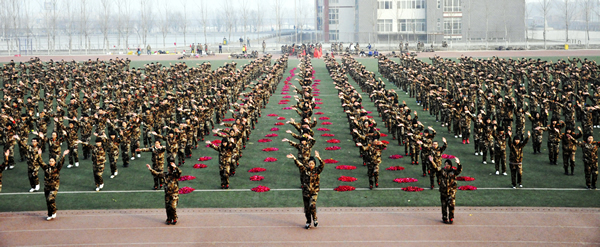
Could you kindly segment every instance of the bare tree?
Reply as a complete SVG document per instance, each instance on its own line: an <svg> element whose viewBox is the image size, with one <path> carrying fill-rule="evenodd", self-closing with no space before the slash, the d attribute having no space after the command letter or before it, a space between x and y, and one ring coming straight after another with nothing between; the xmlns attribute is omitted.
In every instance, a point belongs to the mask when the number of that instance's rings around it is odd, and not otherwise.
<svg viewBox="0 0 600 247"><path fill-rule="evenodd" d="M144 0L140 0L140 19L138 27L138 35L141 39L143 45L147 45L147 36L149 31L151 27L152 13L152 7L150 2Z"/></svg>
<svg viewBox="0 0 600 247"><path fill-rule="evenodd" d="M187 25L188 18L187 17L187 9L185 5L186 2L185 1L181 1L182 6L182 10L183 12L181 16L180 14L181 22L181 27L183 35L184 40L184 44L187 45L186 37Z"/></svg>
<svg viewBox="0 0 600 247"><path fill-rule="evenodd" d="M5 1L0 1L0 21L1 33L2 37L6 37L8 33L10 28L9 29L8 7L8 3ZM10 55L10 50L9 46L10 42L9 39L5 39L6 42L8 55Z"/></svg>
<svg viewBox="0 0 600 247"><path fill-rule="evenodd" d="M168 1L164 1L164 5L166 5L161 9L164 9L164 12L162 13L162 17L160 17L160 22L159 27L162 34L163 42L163 46L166 50L166 37L168 34L170 30L169 8L167 2Z"/></svg>
<svg viewBox="0 0 600 247"><path fill-rule="evenodd" d="M275 6L276 20L277 34L278 38L278 42L281 42L281 37L282 13L282 7L281 0L275 0Z"/></svg>
<svg viewBox="0 0 600 247"><path fill-rule="evenodd" d="M208 21L208 8L206 7L205 0L202 0L201 2L201 6L199 7L201 14L201 23L203 27L204 41L205 44L207 44L207 36L206 36Z"/></svg>
<svg viewBox="0 0 600 247"><path fill-rule="evenodd" d="M65 30L68 37L68 49L70 55L72 51L72 45L74 26L74 19L76 19L72 17L73 15L73 8L72 1L64 1L64 9L66 13L66 15L63 22L67 24L66 25Z"/></svg>
<svg viewBox="0 0 600 247"><path fill-rule="evenodd" d="M551 5L550 1L548 0L540 0L540 7L542 12L543 18L543 22L544 27L543 31L544 49L547 49L547 45L546 41L547 41L546 37L547 25L547 18L550 11Z"/></svg>
<svg viewBox="0 0 600 247"><path fill-rule="evenodd" d="M485 30L486 48L487 51L488 47L488 43L489 23L489 14L490 16L489 9L489 1L484 1L485 7Z"/></svg>
<svg viewBox="0 0 600 247"><path fill-rule="evenodd" d="M583 8L585 21L585 29L586 33L585 42L586 48L589 48L589 39L590 41L589 30L590 30L589 23L591 19L592 9L594 8L594 4L592 0L584 0L582 4L583 4Z"/></svg>
<svg viewBox="0 0 600 247"><path fill-rule="evenodd" d="M18 39L19 21L19 17L21 10L21 8L20 1L16 0L9 0L8 3L9 3L9 7L8 14L10 26L10 33L9 40L12 40L8 43L10 44L8 48L10 54L11 47L12 48L14 48L15 52L18 52Z"/></svg>
<svg viewBox="0 0 600 247"><path fill-rule="evenodd" d="M231 3L231 1L223 1L223 8L225 16L226 26L229 33L229 42L231 42L231 35L234 23L234 12L233 7Z"/></svg>
<svg viewBox="0 0 600 247"><path fill-rule="evenodd" d="M242 21L243 25L244 39L248 39L246 34L248 23L249 17L248 0L242 0L241 4L242 12Z"/></svg>
<svg viewBox="0 0 600 247"><path fill-rule="evenodd" d="M125 5L126 5L128 1L118 1L117 3L116 1L117 7L117 12L118 10L117 16L116 27L118 36L117 43L118 50L121 51L122 47L121 46L121 40L123 35L124 29L124 24L126 16L125 15Z"/></svg>
<svg viewBox="0 0 600 247"><path fill-rule="evenodd" d="M86 55L89 51L90 46L89 35L89 27L88 29L89 23L89 16L87 12L87 1L85 0L81 0L80 5L80 36L80 47L82 47L82 41L85 46ZM84 39L83 40L81 39L81 35L83 35Z"/></svg>
<svg viewBox="0 0 600 247"><path fill-rule="evenodd" d="M33 8L31 8L31 1L24 1L23 4L23 10L24 8L23 15L23 24L28 45L29 44L28 48L31 48L27 50L33 53L33 47L30 40L30 37L36 37L33 33L33 26L34 22L32 19L33 13L32 15Z"/></svg>
<svg viewBox="0 0 600 247"><path fill-rule="evenodd" d="M129 36L131 32L132 20L131 16L132 12L131 1L119 1L119 5L123 5L122 9L123 9L121 20L123 27L122 33L124 37L125 45L124 50L128 49L129 47Z"/></svg>
<svg viewBox="0 0 600 247"><path fill-rule="evenodd" d="M259 1L257 1L256 22L257 29L256 27L257 33L257 40L259 37L260 33L262 29L263 21L263 14L265 14L260 11L261 9L261 2Z"/></svg>
<svg viewBox="0 0 600 247"><path fill-rule="evenodd" d="M103 36L103 52L107 52L110 50L108 36L109 29L111 24L110 21L110 13L112 2L111 0L102 0L100 1L101 5L101 10L99 18L100 20L100 31L102 32Z"/></svg>
<svg viewBox="0 0 600 247"><path fill-rule="evenodd" d="M563 0L564 6L563 4L564 9L563 10L565 25L566 42L568 43L569 41L569 27L570 23L572 20L576 9L576 5L572 4L574 2L571 0Z"/></svg>

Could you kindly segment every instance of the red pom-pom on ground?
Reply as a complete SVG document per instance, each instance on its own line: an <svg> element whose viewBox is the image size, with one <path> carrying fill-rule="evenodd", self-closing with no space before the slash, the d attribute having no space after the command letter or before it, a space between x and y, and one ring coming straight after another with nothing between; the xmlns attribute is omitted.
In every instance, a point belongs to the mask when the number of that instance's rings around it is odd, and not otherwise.
<svg viewBox="0 0 600 247"><path fill-rule="evenodd" d="M344 165L338 165L340 166L336 166L335 169L344 170L355 170L356 168L356 166ZM337 164L337 161L336 162Z"/></svg>
<svg viewBox="0 0 600 247"><path fill-rule="evenodd" d="M207 161L212 159L212 157L204 156L202 157L201 157L197 160L200 161Z"/></svg>
<svg viewBox="0 0 600 247"><path fill-rule="evenodd" d="M329 164L334 164L339 162L339 161L332 159L327 159L323 161L324 163Z"/></svg>
<svg viewBox="0 0 600 247"><path fill-rule="evenodd" d="M330 131L330 129L326 128L319 128L316 130L321 131Z"/></svg>
<svg viewBox="0 0 600 247"><path fill-rule="evenodd" d="M282 122L278 122L274 124L277 126L279 126L286 125Z"/></svg>
<svg viewBox="0 0 600 247"><path fill-rule="evenodd" d="M322 122L321 125L332 125L332 123L330 122Z"/></svg>
<svg viewBox="0 0 600 247"><path fill-rule="evenodd" d="M394 155L389 156L390 159L398 159L403 158L403 156L398 154Z"/></svg>
<svg viewBox="0 0 600 247"><path fill-rule="evenodd" d="M394 182L401 183L408 183L417 182L418 180L414 178L397 178L393 180Z"/></svg>
<svg viewBox="0 0 600 247"><path fill-rule="evenodd" d="M326 141L328 143L340 143L340 140L336 139L331 139Z"/></svg>
<svg viewBox="0 0 600 247"><path fill-rule="evenodd" d="M192 180L197 178L195 176L185 175L186 176L181 176L179 179L179 181L187 181Z"/></svg>
<svg viewBox="0 0 600 247"><path fill-rule="evenodd" d="M275 128L271 128L270 131L279 131L279 128L273 127Z"/></svg>
<svg viewBox="0 0 600 247"><path fill-rule="evenodd" d="M258 141L259 143L263 143L272 142L272 140L270 139L259 139Z"/></svg>
<svg viewBox="0 0 600 247"><path fill-rule="evenodd" d="M249 170L248 171L248 172L253 173L262 172L266 171L266 169L261 167L257 167L253 168Z"/></svg>
<svg viewBox="0 0 600 247"><path fill-rule="evenodd" d="M264 159L264 162L273 162L277 161L277 159L273 157L268 157Z"/></svg>
<svg viewBox="0 0 600 247"><path fill-rule="evenodd" d="M380 136L383 137L387 137L388 135L384 133L380 133Z"/></svg>
<svg viewBox="0 0 600 247"><path fill-rule="evenodd" d="M278 137L278 134L274 133L270 134L265 135L265 137Z"/></svg>
<svg viewBox="0 0 600 247"><path fill-rule="evenodd" d="M278 117L277 120L284 120L287 118L283 117Z"/></svg>
<svg viewBox="0 0 600 247"><path fill-rule="evenodd" d="M187 194L192 192L196 189L189 187L184 187L179 189L179 194Z"/></svg>
<svg viewBox="0 0 600 247"><path fill-rule="evenodd" d="M386 168L386 170L393 171L395 171L404 170L405 168L401 166L393 166Z"/></svg>
<svg viewBox="0 0 600 247"><path fill-rule="evenodd" d="M333 134L325 133L320 136L324 137L332 137L336 135Z"/></svg>
<svg viewBox="0 0 600 247"><path fill-rule="evenodd" d="M267 116L271 117L275 117L279 115L275 114L268 114Z"/></svg>
<svg viewBox="0 0 600 247"><path fill-rule="evenodd" d="M389 141L383 140L381 140L381 142L387 145L389 144Z"/></svg>
<svg viewBox="0 0 600 247"><path fill-rule="evenodd" d="M234 121L236 120L232 118L229 118L221 120L224 122L229 122Z"/></svg>
<svg viewBox="0 0 600 247"><path fill-rule="evenodd" d="M353 182L357 180L356 178L352 177L345 176L341 176L337 179L340 181L345 182Z"/></svg>
<svg viewBox="0 0 600 247"><path fill-rule="evenodd" d="M324 113L322 112L317 112L313 114L317 115L324 115Z"/></svg>
<svg viewBox="0 0 600 247"><path fill-rule="evenodd" d="M250 179L252 181L261 181L265 178L263 176L255 175L253 176L251 176Z"/></svg>
<svg viewBox="0 0 600 247"><path fill-rule="evenodd" d="M331 118L327 117L320 117L319 120L328 120Z"/></svg>
<svg viewBox="0 0 600 247"><path fill-rule="evenodd" d="M198 169L206 168L208 166L204 164L195 164L193 167L193 168Z"/></svg>
<svg viewBox="0 0 600 247"><path fill-rule="evenodd" d="M270 148L266 148L261 151L269 152L276 151L277 151L280 149L273 147L268 147Z"/></svg>
<svg viewBox="0 0 600 247"><path fill-rule="evenodd" d="M454 159L455 157L454 155L442 154L441 158L444 159Z"/></svg>
<svg viewBox="0 0 600 247"><path fill-rule="evenodd" d="M413 186L410 186L402 188L403 191L412 192L419 192L425 190L422 188Z"/></svg>
<svg viewBox="0 0 600 247"><path fill-rule="evenodd" d="M456 180L461 181L474 181L475 179L475 178L464 176L463 176L456 177Z"/></svg>
<svg viewBox="0 0 600 247"><path fill-rule="evenodd" d="M459 186L458 189L461 190L477 190L477 187L469 185L464 185L466 186Z"/></svg>
<svg viewBox="0 0 600 247"><path fill-rule="evenodd" d="M334 187L334 191L342 192L349 191L354 191L355 189L355 187L346 185L341 185L343 186L339 186L335 188Z"/></svg>
<svg viewBox="0 0 600 247"><path fill-rule="evenodd" d="M265 192L270 191L270 188L269 188L265 186L259 185L260 186L251 189L252 191L257 192Z"/></svg>
<svg viewBox="0 0 600 247"><path fill-rule="evenodd" d="M329 151L333 151L341 149L339 146L333 146L331 147L326 147L325 150Z"/></svg>

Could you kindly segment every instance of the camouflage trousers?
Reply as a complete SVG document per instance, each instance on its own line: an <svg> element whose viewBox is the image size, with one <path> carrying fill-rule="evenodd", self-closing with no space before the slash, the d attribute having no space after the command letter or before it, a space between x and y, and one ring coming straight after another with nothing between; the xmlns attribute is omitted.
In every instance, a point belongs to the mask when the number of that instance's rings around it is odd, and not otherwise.
<svg viewBox="0 0 600 247"><path fill-rule="evenodd" d="M317 215L317 210L316 205L318 194L318 193L311 194L305 193L303 193L304 211L306 219L306 223L309 224L311 223L311 219L315 221L317 221L318 220Z"/></svg>
<svg viewBox="0 0 600 247"><path fill-rule="evenodd" d="M441 193L441 197L442 215L443 220L447 220L452 219L454 218L455 200L455 194L456 192L452 190L451 189L449 193Z"/></svg>
<svg viewBox="0 0 600 247"><path fill-rule="evenodd" d="M429 169L427 168L431 165L429 165L430 162L428 158L429 154L429 152L422 152L420 156L421 156L421 158L422 170L423 174L427 174Z"/></svg>
<svg viewBox="0 0 600 247"><path fill-rule="evenodd" d="M229 185L230 167L232 165L228 164L220 164L219 167L220 176L221 180L221 187L226 187Z"/></svg>
<svg viewBox="0 0 600 247"><path fill-rule="evenodd" d="M593 186L595 187L597 182L598 176L598 162L596 161L591 164L587 164L586 162L584 169L586 184L588 186Z"/></svg>
<svg viewBox="0 0 600 247"><path fill-rule="evenodd" d="M104 164L99 164L101 165L93 165L93 171L95 183L96 187L99 187L102 183L103 185L103 177L102 177L105 166Z"/></svg>
<svg viewBox="0 0 600 247"><path fill-rule="evenodd" d="M367 165L368 167L369 186L377 185L378 187L379 169L379 164L368 163Z"/></svg>
<svg viewBox="0 0 600 247"><path fill-rule="evenodd" d="M410 144L410 150L411 160L411 164L418 164L420 152L420 146L416 144Z"/></svg>
<svg viewBox="0 0 600 247"><path fill-rule="evenodd" d="M534 135L532 139L533 143L533 149L534 153L541 153L542 140L542 136L540 135Z"/></svg>
<svg viewBox="0 0 600 247"><path fill-rule="evenodd" d="M549 156L550 163L555 164L557 164L557 160L559 152L559 148L560 144L557 142L548 142Z"/></svg>
<svg viewBox="0 0 600 247"><path fill-rule="evenodd" d="M489 150L490 155L490 159L492 159L494 156L494 149L492 144L488 142L487 144L485 141L483 141L479 143L481 145L480 149L483 153L482 157L482 161L486 161L487 159L487 155Z"/></svg>
<svg viewBox="0 0 600 247"><path fill-rule="evenodd" d="M470 126L461 126L461 128L462 140L465 141L469 140L471 133Z"/></svg>
<svg viewBox="0 0 600 247"><path fill-rule="evenodd" d="M39 182L39 178L38 173L40 167L39 166L35 167L31 166L28 166L28 176L31 188L33 188L40 184Z"/></svg>
<svg viewBox="0 0 600 247"><path fill-rule="evenodd" d="M69 153L69 164L74 164L79 162L78 155L78 149L77 145L73 145L68 147Z"/></svg>
<svg viewBox="0 0 600 247"><path fill-rule="evenodd" d="M146 128L143 132L143 141L144 147L148 147L152 146L153 142L152 141L152 128Z"/></svg>
<svg viewBox="0 0 600 247"><path fill-rule="evenodd" d="M157 189L160 187L162 187L165 183L164 177L162 175L164 167L162 165L161 167L153 166L153 169L160 173L157 175L153 175L154 184L154 188Z"/></svg>
<svg viewBox="0 0 600 247"><path fill-rule="evenodd" d="M500 171L500 167L503 174L504 172L505 174L507 166L506 165L506 150L503 150L498 147L495 147L495 157L494 155L495 167L496 171Z"/></svg>
<svg viewBox="0 0 600 247"><path fill-rule="evenodd" d="M134 154L139 154L142 152L136 152L135 150L139 148L140 148L140 136L138 135L133 135L132 138L132 140L129 146L130 146L131 155L134 156L136 155Z"/></svg>
<svg viewBox="0 0 600 247"><path fill-rule="evenodd" d="M91 156L91 150L89 146L85 145L82 146L83 156L85 160ZM82 135L81 140L83 142L90 142L91 139L91 135ZM44 146L46 145L41 145Z"/></svg>
<svg viewBox="0 0 600 247"><path fill-rule="evenodd" d="M179 193L175 193L173 194L165 194L165 207L168 221L175 220L175 221L178 219L176 211L177 206L179 197Z"/></svg>
<svg viewBox="0 0 600 247"><path fill-rule="evenodd" d="M128 167L129 166L130 156L129 157L130 143L128 142L122 142L120 145L123 164L124 167Z"/></svg>
<svg viewBox="0 0 600 247"><path fill-rule="evenodd" d="M51 215L56 214L57 210L56 204L55 202L57 194L59 187L57 186L55 187L46 187L44 188L44 192L46 200L48 215L48 217L53 216Z"/></svg>
<svg viewBox="0 0 600 247"><path fill-rule="evenodd" d="M511 161L510 166L511 176L511 180L513 187L516 187L517 183L520 184L521 184L522 180L522 171L523 173L522 167L522 163L512 163Z"/></svg>
<svg viewBox="0 0 600 247"><path fill-rule="evenodd" d="M565 170L566 173L569 166L571 167L571 170L574 170L575 164L575 155L576 151L568 150L563 149L563 166Z"/></svg>
<svg viewBox="0 0 600 247"><path fill-rule="evenodd" d="M2 180L3 168L0 172L0 193L2 189Z"/></svg>
<svg viewBox="0 0 600 247"><path fill-rule="evenodd" d="M111 172L111 175L113 175L117 172L118 172L117 168L118 154L116 155L109 153L109 160Z"/></svg>

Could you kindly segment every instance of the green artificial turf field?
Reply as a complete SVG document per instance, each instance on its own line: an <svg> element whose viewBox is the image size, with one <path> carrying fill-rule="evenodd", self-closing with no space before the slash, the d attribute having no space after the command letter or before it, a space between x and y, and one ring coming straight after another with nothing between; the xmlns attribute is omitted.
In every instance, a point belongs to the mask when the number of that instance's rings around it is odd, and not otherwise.
<svg viewBox="0 0 600 247"><path fill-rule="evenodd" d="M291 136L284 132L289 129L295 131L291 125L276 126L275 122L286 122L266 115L274 113L281 117L299 119L295 111L281 108L295 104L292 97L288 105L277 104L285 95L280 94L285 83L281 82L259 121L257 128L253 130L235 176L230 179L231 190L221 190L218 168L218 153L212 149L200 146L182 168L183 174L195 176L194 180L180 182L180 187L192 187L197 191L180 196L180 207L192 208L199 207L300 207L302 203L298 170L292 162L284 156L289 153L297 154L296 150L280 140ZM322 60L312 60L316 79L321 81L318 87L322 104L315 112L324 112L314 117L329 117L329 120L319 120L315 132L316 144L313 149L319 151L324 159L330 158L338 160L339 164L327 164L321 176L321 190L318 205L331 207L392 206L439 206L439 191L426 189L421 192L406 192L399 189L408 186L428 187L430 178L421 176L421 166L410 165L410 156L394 160L387 157L396 154L404 155L404 151L391 136L384 137L390 144L383 154L383 161L380 167L380 187L372 191L368 190L368 178L357 148L353 144L345 115L335 89ZM463 175L475 178L472 182L457 182L461 185L472 185L479 188L475 191L458 191L456 201L457 206L495 206L600 207L600 192L584 190L585 184L581 151L576 155L577 165L574 176L564 176L562 164L555 166L549 165L544 137L542 154L533 155L531 141L525 148L523 171L523 189L511 189L510 176L494 175L494 164L481 165L481 156L474 156L473 144L464 145L418 106L415 102L389 82L386 87L399 92L400 101L405 100L410 108L419 112L419 120L426 126L433 126L438 132L437 141L446 136L448 147L445 153L459 157L463 166ZM107 161L104 175L105 185L103 191L95 193L91 160L81 161L79 168L62 169L61 174L61 184L57 199L58 210L74 209L160 208L164 206L162 191L152 191L153 179L144 164L150 163L150 153L143 153L141 158L131 162L130 168L124 168L119 160L119 176L110 180L110 169ZM0 193L0 211L17 211L46 210L43 192L28 193L29 187L25 162L17 162L16 169L4 171L3 189ZM363 92L363 105L379 123L382 133L387 133L373 104ZM357 59L371 71L377 72L377 59ZM356 191L336 192L331 189L341 185L356 186ZM417 178L418 182L406 184L394 183L393 178ZM259 185L265 185L273 190L259 194L249 189ZM280 136L269 138L273 142L261 143L257 141L274 132ZM298 65L298 60L292 59L283 79L290 76L289 70ZM337 165L355 165L357 170L336 170ZM343 182L336 180L341 176L350 176L358 179L354 182ZM384 168L397 165L405 167L404 171L388 171ZM267 168L266 172L252 173L246 172L253 167ZM259 182L249 181L252 175L265 176L264 180ZM207 168L195 170L192 166L198 163L207 164ZM212 160L201 162L196 160L202 156L211 156ZM280 151L262 152L266 147L277 147ZM341 140L339 144L330 144L325 141L333 138ZM325 148L334 145L342 148L335 151L326 151ZM266 157L274 157L278 161L268 163L263 161ZM214 61L213 70L226 61ZM143 66L144 62L132 62L131 67ZM336 137L321 137L323 133L334 133ZM239 68L248 61L236 60ZM330 132L317 131L318 128L329 128ZM15 160L20 160L17 147L15 151ZM210 135L206 140L221 139ZM269 131L274 127L279 127L279 131ZM292 87L288 95L295 95ZM169 61L160 61L164 65L168 65ZM321 125L327 121L333 125ZM44 172L40 171L41 183ZM47 154L43 154L44 160L47 161ZM299 86L293 78L292 83ZM555 61L559 58L547 58ZM560 154L559 164L563 160Z"/></svg>

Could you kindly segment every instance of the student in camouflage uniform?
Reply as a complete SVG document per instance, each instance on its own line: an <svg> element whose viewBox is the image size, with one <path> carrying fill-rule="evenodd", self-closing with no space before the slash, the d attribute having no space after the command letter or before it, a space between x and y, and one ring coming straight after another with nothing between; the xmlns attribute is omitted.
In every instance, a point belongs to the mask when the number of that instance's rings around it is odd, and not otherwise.
<svg viewBox="0 0 600 247"><path fill-rule="evenodd" d="M161 146L161 144L160 140L156 140L154 146L149 148L136 149L135 151L138 152L152 152L152 168L153 170L161 173L164 169L164 156L166 149L165 147ZM161 176L154 175L154 190L157 190L163 186L164 182L164 177L159 177Z"/></svg>
<svg viewBox="0 0 600 247"><path fill-rule="evenodd" d="M65 160L65 156L69 153L69 150L65 150L62 157L58 156L50 159L48 164L44 163L41 159L41 150L38 150L36 157L40 163L41 167L45 171L44 180L44 191L48 212L46 220L51 220L56 218L57 207L55 202L57 194L60 184L60 172L63 166ZM55 160L60 157L60 161Z"/></svg>
<svg viewBox="0 0 600 247"><path fill-rule="evenodd" d="M600 146L600 142L593 141L593 136L589 135L591 136L587 136L586 141L582 142L583 141L577 141L573 138L572 140L582 147L583 152L584 156L584 169L586 184L587 189L597 189L596 185L598 177L598 149Z"/></svg>
<svg viewBox="0 0 600 247"><path fill-rule="evenodd" d="M528 131L526 140L521 141L521 137L517 135L513 140L512 136L512 132L508 132L508 145L510 149L509 162L511 174L511 178L513 190L514 188L515 190L518 182L519 187L523 187L521 182L522 180L522 174L523 148L527 143L531 135L529 131Z"/></svg>
<svg viewBox="0 0 600 247"><path fill-rule="evenodd" d="M442 159L441 157L443 153L447 147L447 141L445 138L441 138L444 144L443 146L439 146L439 144L436 140L432 143L431 154L432 158L433 156L433 160L430 159L428 172L430 177L430 188L434 190L434 177L437 177L437 182L439 186L440 180L439 172L441 171L442 167Z"/></svg>
<svg viewBox="0 0 600 247"><path fill-rule="evenodd" d="M95 143L97 145L92 145L87 142L76 141L81 144L89 147L92 153L93 171L95 184L96 188L95 189L97 192L103 189L104 184L102 175L105 167L106 157L106 153L107 139L105 135L99 136L95 133L96 138Z"/></svg>
<svg viewBox="0 0 600 247"><path fill-rule="evenodd" d="M306 219L306 223L305 228L309 229L311 225L311 219L314 223L314 227L318 227L317 209L316 205L318 194L320 190L320 175L324 168L325 164L320 157L318 152L315 150L315 157L316 158L311 157L303 163L292 154L288 154L287 158L293 159L296 165L300 170L301 174L306 178L305 182L302 187L303 198L304 204L304 210ZM316 165L315 158L321 163L317 168Z"/></svg>
<svg viewBox="0 0 600 247"><path fill-rule="evenodd" d="M430 156L432 151L431 150L433 144L433 140L436 135L436 131L430 126L425 131L424 129L422 141L418 143L421 147L422 148L421 153L422 169L423 173L423 177L426 177L428 172L429 162L428 156Z"/></svg>
<svg viewBox="0 0 600 247"><path fill-rule="evenodd" d="M439 171L439 175L440 187L439 189L441 198L442 212L442 219L444 223L449 224L453 223L455 203L455 198L457 189L457 185L456 178L462 171L462 166L459 159L455 157L456 164L457 164L456 168L452 167L452 163L451 160L446 160L444 163L444 167ZM429 156L430 161L434 163L434 156Z"/></svg>
<svg viewBox="0 0 600 247"><path fill-rule="evenodd" d="M577 149L577 142L574 142L573 139L577 139L582 137L582 132L581 127L578 127L579 133L574 133L570 127L566 127L566 133L560 134L561 140L563 144L563 160L564 174L569 176L568 169L570 165L571 171L571 175L574 175L575 161L575 156Z"/></svg>
<svg viewBox="0 0 600 247"><path fill-rule="evenodd" d="M369 189L373 189L374 184L376 188L378 188L379 170L379 166L381 163L381 152L385 149L387 145L377 139L370 144L366 146L362 145L362 143L356 143L356 145L360 147L363 151L363 158L367 158L365 163L367 164L369 181Z"/></svg>
<svg viewBox="0 0 600 247"><path fill-rule="evenodd" d="M234 153L235 145L233 138L223 138L220 145L218 147L209 141L205 142L210 145L210 147L219 152L219 169L221 180L221 189L229 189L229 184L230 168L236 164L233 164L233 160L237 154Z"/></svg>
<svg viewBox="0 0 600 247"><path fill-rule="evenodd" d="M146 164L147 168L149 169L153 176L160 176L164 177L166 181L165 188L165 206L167 217L166 224L170 224L175 225L178 219L176 211L177 206L179 197L179 189L178 182L181 175L181 169L176 166L174 162L171 162L168 169L169 173L165 174L161 171L157 171L153 169L149 164Z"/></svg>
<svg viewBox="0 0 600 247"><path fill-rule="evenodd" d="M507 135L505 131L504 127L497 127L497 131L495 132L493 136L495 141L494 142L495 146L494 147L495 154L494 158L495 162L496 175L500 175L500 166L502 170L502 174L506 176L507 175L506 170L506 153Z"/></svg>
<svg viewBox="0 0 600 247"><path fill-rule="evenodd" d="M10 150L6 150L4 154L4 161L1 165L0 163L0 193L2 189L2 174L4 170L8 167L8 162Z"/></svg>
<svg viewBox="0 0 600 247"><path fill-rule="evenodd" d="M39 191L39 183L38 170L39 172L41 158L37 157L39 148L38 144L39 140L37 137L33 138L29 147L27 144L27 138L21 139L18 135L13 136L19 142L21 146L25 147L26 154L28 167L27 172L31 188L29 192ZM36 134L38 133L33 132Z"/></svg>
<svg viewBox="0 0 600 247"><path fill-rule="evenodd" d="M69 164L66 168L70 168L74 166L77 167L79 166L78 152L77 141L79 137L78 135L79 125L79 124L74 117L71 121L67 118L65 118L65 120L69 120L69 124L67 129L63 130L63 134L66 138L68 147L70 152L69 153ZM60 119L55 119L56 122Z"/></svg>

